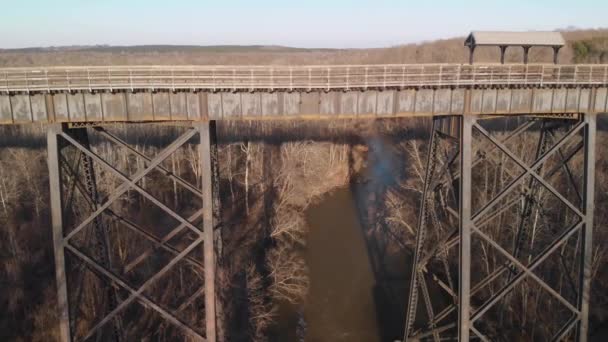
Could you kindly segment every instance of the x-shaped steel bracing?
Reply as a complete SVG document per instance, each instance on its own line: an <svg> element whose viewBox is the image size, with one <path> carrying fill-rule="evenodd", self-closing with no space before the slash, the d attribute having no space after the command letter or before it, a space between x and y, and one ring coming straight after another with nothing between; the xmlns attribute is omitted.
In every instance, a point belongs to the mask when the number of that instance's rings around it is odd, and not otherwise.
<svg viewBox="0 0 608 342"><path fill-rule="evenodd" d="M479 146L479 150L485 150L484 157L492 160L496 151L500 151L524 171L518 174L506 171L512 178L508 184L476 212L467 212L468 219L462 220L462 208L459 214L448 206L447 213L460 220L460 226L469 226L466 230L455 229L438 241L430 252L424 253L420 244L420 236L424 236L426 223L423 218L419 222L417 242L406 325L406 340L431 338L436 341L440 340L440 334L454 328L467 329L483 341L488 339L474 325L483 315L525 279L532 279L543 289L572 312L572 316L555 334L554 339L558 340L568 335L578 322L580 327L578 336L586 336L587 330L588 311L590 239L593 212L589 200L593 195L592 187L593 181L592 177L595 140L595 118L591 113L571 127L566 134L528 165L510 150L505 143L531 127L532 121L520 125L514 132L502 140L497 139L471 117L466 118L468 124L461 124L461 134L468 135L460 139L461 170L452 175L451 181L456 177L461 178L463 168L468 168L468 185L462 186L464 181L460 178L461 192L468 192L460 200L460 206L467 205L470 209L471 193L471 169L481 161L481 157L472 158L473 130L479 132L481 136L491 142L490 146ZM501 202L517 188L523 188L527 193L531 193L531 188L520 183L527 177L531 177L569 209L579 217L576 221L526 264L520 262L518 258L505 249L490 236L480 229L517 203L518 199L510 200L505 204ZM471 235L477 236L509 261L471 288L466 283L464 292L469 298L507 271L517 269L521 272L511 276L503 286L482 304L475 308L470 308L470 300L462 301L462 298L455 298L456 302L438 313L434 314L432 304L428 298L428 289L422 271L428 272L427 264L433 258L458 245L462 257L463 249L468 258L464 269L461 261L459 276L470 279L470 243ZM578 303L573 304L536 275L534 271L553 253L565 243L575 234L582 232L588 240L583 244L584 256L581 265L581 288L578 295ZM585 148L585 195L576 190L577 199L584 199L582 210L567 199L546 180L563 167L568 175L570 182L576 187L571 171L567 164L581 148ZM428 320L427 329L411 331L417 309L416 286L423 291ZM450 181L442 181L433 178L434 170L429 168L432 163L429 159L427 163L427 172L420 216L429 210L427 202L432 188L429 184L449 185ZM562 148L583 130L585 132L583 141L566 154L562 153ZM555 153L559 153L560 161L543 175L536 171L550 159ZM437 325L458 309L460 318L465 312L468 318L458 324L454 322ZM454 289L450 288L433 276L435 280L450 296L454 297ZM429 158L436 158L432 152L435 136L432 132ZM466 236L467 245L463 247L461 241L468 230L470 235ZM462 153L468 153L468 160L463 160ZM469 335L459 333L459 338ZM500 204L499 209L492 210ZM459 297L464 293L460 290Z"/></svg>
<svg viewBox="0 0 608 342"><path fill-rule="evenodd" d="M59 177L54 172L54 163L61 164L61 160L51 161L53 157L62 158L58 147L56 136L60 136L81 152L124 182L110 193L103 203L97 205L96 209L68 234L55 243L56 254L59 248L68 250L96 273L104 276L112 282L112 286L119 286L130 294L90 329L80 340L86 340L94 335L101 327L114 318L128 305L136 300L155 311L162 317L196 340L203 341L215 341L214 290L211 286L211 293L206 293L205 289L209 287L208 281L213 282L214 277L207 268L213 271L213 267L205 267L214 263L212 238L213 234L211 223L211 206L210 189L201 190L164 168L161 163L198 133L201 140L200 153L203 172L211 170L210 161L209 123L203 123L196 127L190 128L164 149L154 158L149 158L130 146L125 142L101 128L96 129L111 141L125 148L145 160L146 166L130 177L114 167L93 151L80 143L67 133L65 128L56 128L49 132L49 167L52 177ZM133 287L98 262L94 260L71 243L71 239L103 213L108 214L126 227L153 243L153 248L146 250L124 268L127 273L151 255L156 248L161 248L173 255L172 259L137 288ZM199 288L176 309L178 313L189 305L201 294L205 293L206 309L206 316L211 313L214 317L206 317L207 324L207 337L205 338L187 324L146 296L144 292L182 260L205 272L205 284ZM180 223L162 238L158 238L135 223L123 218L110 209L111 204L132 188ZM161 202L137 183L156 168L203 200L203 208L185 218ZM186 228L196 234L196 238L181 251L169 246L168 242ZM187 255L205 241L204 265ZM204 229L203 232L192 223L202 216ZM203 176L203 187L211 187L212 183L205 176L211 177L210 173ZM70 332L67 337L63 326L62 329L62 338L68 341L72 338ZM73 179L75 186L82 188L77 179ZM57 189L52 183L51 188L52 195ZM53 148L57 148L57 153L51 153ZM61 191L60 180L58 190ZM53 215L59 214L54 210Z"/></svg>

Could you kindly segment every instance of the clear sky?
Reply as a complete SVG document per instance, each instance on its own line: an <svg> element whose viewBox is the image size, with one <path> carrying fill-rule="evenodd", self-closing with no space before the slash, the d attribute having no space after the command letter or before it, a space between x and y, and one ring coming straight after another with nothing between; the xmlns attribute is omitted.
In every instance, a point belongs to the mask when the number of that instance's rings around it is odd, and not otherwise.
<svg viewBox="0 0 608 342"><path fill-rule="evenodd" d="M379 0L155 0L0 0L0 48L18 48L23 47L108 44L113 45L147 45L151 44L192 45L282 45L300 47L333 47L337 48L378 47L465 35L471 30L551 30L570 27L591 28L608 27L608 0L418 0L414 1Z"/></svg>

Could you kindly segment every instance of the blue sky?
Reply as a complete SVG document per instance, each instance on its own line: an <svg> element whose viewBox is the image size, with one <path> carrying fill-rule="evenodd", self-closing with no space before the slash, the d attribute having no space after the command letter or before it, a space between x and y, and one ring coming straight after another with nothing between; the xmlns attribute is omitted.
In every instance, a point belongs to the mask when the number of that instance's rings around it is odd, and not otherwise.
<svg viewBox="0 0 608 342"><path fill-rule="evenodd" d="M505 1L479 0L419 0L415 1L379 0L248 0L163 0L0 0L0 48L15 48L39 46L86 45L105 44L120 45L172 44L213 45L281 45L301 47L322 47L353 48L378 47L465 35L471 30L550 30L572 26L586 28L608 27L608 0L509 0Z"/></svg>

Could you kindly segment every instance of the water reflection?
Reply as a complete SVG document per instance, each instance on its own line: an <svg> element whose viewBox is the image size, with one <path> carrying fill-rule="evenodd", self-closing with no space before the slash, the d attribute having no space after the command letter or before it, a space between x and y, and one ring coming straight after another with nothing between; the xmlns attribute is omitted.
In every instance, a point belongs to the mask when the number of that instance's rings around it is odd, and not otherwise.
<svg viewBox="0 0 608 342"><path fill-rule="evenodd" d="M310 285L308 296L302 307L291 307L282 304L280 317L285 320L279 341L393 341L402 338L409 275L410 253L402 248L403 244L392 240L395 236L387 232L384 202L387 189L397 189L398 180L403 176L403 156L398 154L392 145L379 138L370 138L363 154L358 157L363 163L354 160L350 168L357 171L352 177L350 185L334 190L308 209L306 215L309 231L303 256L309 269ZM304 340L297 337L305 329Z"/></svg>
<svg viewBox="0 0 608 342"><path fill-rule="evenodd" d="M310 229L305 256L310 272L311 282L308 299L304 307L304 314L307 324L306 341L381 341L376 320L376 308L374 297L375 280L359 220L353 194L349 188L341 188L328 196L318 204L306 211Z"/></svg>

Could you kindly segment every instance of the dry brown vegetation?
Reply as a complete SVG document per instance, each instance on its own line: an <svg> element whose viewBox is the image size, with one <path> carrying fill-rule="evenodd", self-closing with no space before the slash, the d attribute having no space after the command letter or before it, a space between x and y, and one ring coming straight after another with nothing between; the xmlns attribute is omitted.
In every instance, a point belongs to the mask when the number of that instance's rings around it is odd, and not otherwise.
<svg viewBox="0 0 608 342"><path fill-rule="evenodd" d="M354 128L348 122L310 123L300 125L300 129L291 128L289 123L247 125L235 123L220 127L220 170L224 227L222 257L222 273L219 280L228 340L267 340L277 317L277 304L284 301L300 306L305 300L309 281L306 266L299 252L306 247L307 224L303 215L306 208L323 194L357 179L368 161L366 143L370 136L379 135L391 138L398 155L408 161L398 183L387 189L380 201L386 208L386 221L391 242L387 247L394 251L412 246L415 236L417 214L427 153L424 134L417 133L421 128L403 131L400 120L365 122ZM2 297L11 315L3 318L5 326L33 329L32 334L21 332L23 338L38 340L55 333L54 291L47 286L38 287L41 278L52 282L53 270L47 261L52 255L48 228L47 183L44 150L40 147L7 147L2 149L0 195L4 225L2 244L6 252L2 279L6 279L11 296ZM605 321L603 289L608 286L603 270L606 260L604 231L597 228L594 270L594 321ZM197 178L195 146L186 146L165 166L186 177ZM106 143L98 142L93 148L119 168L133 172L140 163L129 159ZM183 207L190 199L183 190L175 191L174 183L156 183L155 195L175 207ZM115 235L117 242L116 259L126 261L141 250L141 240L127 234ZM150 144L152 138L174 134L163 129L138 128L127 134L149 142L137 148L149 155L154 155L159 147ZM605 178L607 168L602 150L598 160L598 209L608 200ZM143 218L153 215L138 197L119 202L121 207L132 205L132 210ZM98 182L101 193L106 193L119 183L99 168ZM182 284L164 282L162 288L172 288L173 293L189 292ZM235 143L229 133L236 128L251 139ZM605 210L596 210L598 227L603 227L608 221ZM83 301L83 313L99 304ZM248 323L243 326L235 323L245 313ZM33 136L43 132L40 128L28 129ZM8 317L28 317L32 321L14 320ZM608 137L602 132L599 139L600 146ZM528 306L531 314L543 306ZM43 272L33 274L27 270L40 268ZM290 141L280 141L291 131ZM151 317L140 321L156 322L156 317ZM495 264L497 260L487 259L485 263ZM525 153L523 141L518 149ZM32 248L32 241L41 245ZM140 324L130 329L142 329ZM245 297L234 295L241 291ZM244 282L237 281L244 275Z"/></svg>
<svg viewBox="0 0 608 342"><path fill-rule="evenodd" d="M0 67L67 65L125 65L129 64L156 65L174 64L179 65L201 65L310 64L371 64L394 63L468 63L468 49L463 46L464 36L449 39L384 48L366 49L319 49L259 48L236 47L232 48L163 46L159 47L122 47L72 48L16 50L0 50ZM608 29L580 30L563 32L568 44L560 53L560 63L570 63L576 60L573 44L578 41L588 41L599 38L607 38ZM481 47L476 52L476 61L495 62L499 60L499 49ZM530 62L552 62L552 50L548 48L532 48L530 54ZM522 49L512 48L507 50L506 62L520 62L522 58ZM586 58L576 61L594 63L600 62L598 58Z"/></svg>
<svg viewBox="0 0 608 342"><path fill-rule="evenodd" d="M279 318L281 302L299 307L305 303L310 280L301 252L305 249L308 226L304 214L307 207L332 190L360 179L371 162L369 140L377 135L387 138L397 156L405 160L405 168L397 172L396 182L382 190L375 201L387 230L370 229L371 234L386 234L388 254L398 255L404 249L409 250L413 247L427 152L425 132L429 128L423 121L404 129L403 119L360 122L355 128L346 121L302 124L299 129L290 128L290 123L233 123L219 126L220 187L222 195L223 244L220 258L219 295L222 306L222 328L225 340L271 340L276 338L275 325ZM8 311L2 319L3 338L11 340L48 340L57 335L53 288L46 285L53 282L53 269L49 262L52 255L48 225L48 200L45 155L40 147L4 147L0 160L0 171L5 182L0 183L1 215L4 228L2 232L3 262L2 279L6 279L2 299ZM605 322L608 284L604 266L607 262L605 229L608 219L604 208L608 202L606 175L608 156L600 149L598 159L597 219L594 254L594 281L592 321L596 329ZM540 313L547 307L546 297L536 296L530 284L515 291L512 313L524 308L525 315L509 321L512 326L524 326L538 333L547 324ZM156 287L165 291L157 300L171 308L176 299L194 291L193 284L183 280L200 278L202 274L185 264ZM123 315L124 335L134 338L144 331L154 340L172 340L179 335L152 313L144 311L135 324ZM148 246L118 226L111 226L114 259L126 263ZM187 193L169 181L160 181L155 177L145 180L158 198L176 208L188 208L192 200ZM111 208L116 211L128 210L153 230L163 228L152 223L161 220L160 214L133 193ZM160 148L159 142L176 133L167 127L153 130L144 127L121 133L147 142L135 144L146 155L154 155ZM95 308L101 304L95 299L103 285L89 274L79 311L85 316L76 330L84 332L95 319ZM197 179L195 146L188 145L164 166L186 178ZM94 149L113 164L132 173L141 164L105 142L94 143ZM119 183L97 165L99 193L106 193ZM485 250L478 266L489 272L490 266L500 264L500 259ZM523 156L531 153L524 142L535 137L532 131L529 137L518 141L512 148ZM491 177L500 170L490 164L477 169L480 176ZM538 242L551 237L545 222L538 230ZM237 129L249 138L235 142L229 132ZM479 196L490 196L501 188L495 184L496 188L486 188ZM557 274L559 286L568 286L567 274ZM581 158L576 158L570 166L580 171ZM602 131L598 142L601 146L608 138ZM185 310L182 314L196 316L196 311ZM545 193L540 195L548 203L552 203ZM290 141L280 140L290 132ZM503 183L509 179L503 171ZM41 129L30 130L35 136ZM176 241L175 248L185 247ZM405 303L394 303L402 309ZM505 222L516 222L505 217Z"/></svg>
<svg viewBox="0 0 608 342"><path fill-rule="evenodd" d="M388 254L399 256L404 250L411 251L414 241L427 153L428 121L401 119L358 122L351 121L258 123L237 122L219 124L219 182L221 198L222 246L219 258L218 295L221 305L220 336L227 341L261 341L277 339L276 324L283 303L298 307L305 303L311 281L302 251L306 249L308 228L304 211L332 190L358 182L367 177L368 166L372 163L370 138L384 137L393 150L391 157L399 161L396 180L382 189L374 200L377 222L368 222L370 234L385 235ZM48 202L48 180L44 142L44 126L2 127L0 138L0 265L0 304L5 309L0 316L0 339L14 341L51 341L57 338L54 277ZM177 48L146 50L112 49L28 52L0 51L0 66L112 64L290 64L465 62L469 56L460 37L441 41L382 49L352 50L272 51L181 51ZM594 271L592 321L594 329L604 328L608 319L608 276L606 269L608 242L606 235L608 195L608 152L598 148L597 178L596 245L594 252ZM176 131L166 127L138 127L113 127L147 155L153 156ZM137 323L125 316L124 336L136 339L143 330L151 340L174 340L178 334L149 311L138 311ZM192 292L192 285L184 280L186 275L200 280L200 270L181 264L178 270L158 285L159 302L174 307L176 298ZM157 175L142 182L143 187L155 185L154 195L172 207L189 211L194 207L191 194ZM132 192L111 209L128 211L137 219L161 233L165 221L148 203ZM524 288L516 293L516 303L527 310L521 321L513 318L509 321L513 326L542 327L546 306L540 297L531 297L529 289ZM109 223L115 246L112 253L116 261L127 262L149 247L114 223ZM197 183L200 175L195 145L188 145L165 163L165 167ZM130 175L145 164L140 158L133 158L101 141L94 141L94 150ZM96 288L103 285L93 276L87 276L84 298L78 305L86 319L76 327L80 334L94 322ZM608 30L564 32L570 44L563 52L561 62L573 61L572 43L608 36ZM100 193L106 194L120 182L97 166ZM480 49L477 60L497 61L499 52L492 49ZM550 51L532 49L531 61L551 61ZM200 300L183 311L183 316L200 318ZM483 267L499 262L488 253L480 262ZM156 268L152 263L142 265L141 278ZM600 147L608 140L608 135L603 131L597 140ZM507 56L508 62L521 59L513 49ZM480 174L495 172L494 167L486 166ZM403 313L405 302L393 303ZM580 62L598 62L596 55ZM74 206L73 212L86 212L86 208ZM567 279L559 275L560 286L565 286ZM483 196L488 196L497 189L486 189ZM175 242L175 248L184 248L184 242ZM200 320L192 324L202 329Z"/></svg>

